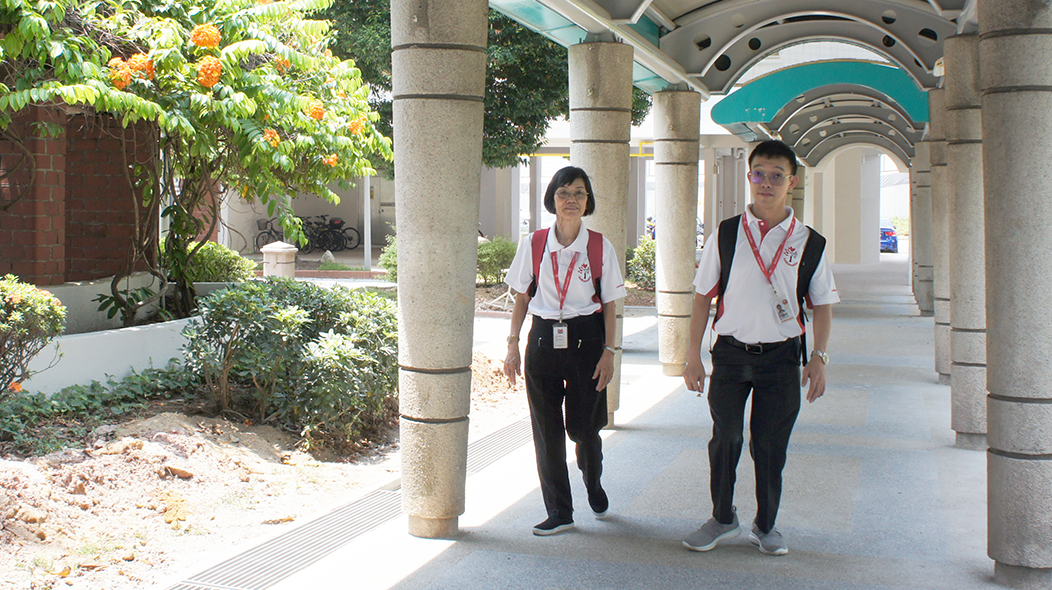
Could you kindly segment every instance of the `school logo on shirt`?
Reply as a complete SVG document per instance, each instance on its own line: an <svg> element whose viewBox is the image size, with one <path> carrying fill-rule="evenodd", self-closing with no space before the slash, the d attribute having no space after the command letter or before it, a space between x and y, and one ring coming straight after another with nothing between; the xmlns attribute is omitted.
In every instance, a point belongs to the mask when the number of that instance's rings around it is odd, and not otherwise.
<svg viewBox="0 0 1052 590"><path fill-rule="evenodd" d="M577 274L579 278L582 282L587 282L591 280L591 276L590 267L588 262L584 262L579 266L577 270Z"/></svg>
<svg viewBox="0 0 1052 590"><path fill-rule="evenodd" d="M787 265L792 266L796 266L799 262L800 259L799 252L796 248L792 247L786 247L783 252L783 260Z"/></svg>

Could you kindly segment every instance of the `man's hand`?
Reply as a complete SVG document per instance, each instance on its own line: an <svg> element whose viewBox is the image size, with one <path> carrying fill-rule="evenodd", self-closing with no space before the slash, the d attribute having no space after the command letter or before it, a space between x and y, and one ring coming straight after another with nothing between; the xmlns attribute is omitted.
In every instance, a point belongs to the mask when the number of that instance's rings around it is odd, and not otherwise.
<svg viewBox="0 0 1052 590"><path fill-rule="evenodd" d="M806 396L807 402L812 403L824 394L826 386L825 364L818 356L812 356L802 372L802 377L801 386L807 385L810 380L810 385Z"/></svg>
<svg viewBox="0 0 1052 590"><path fill-rule="evenodd" d="M592 379L598 379L596 391L602 391L609 383L612 380L614 372L614 353L604 349L604 351L595 369Z"/></svg>
<svg viewBox="0 0 1052 590"><path fill-rule="evenodd" d="M521 360L518 341L509 342L508 351L504 363L503 372L509 379L512 386L514 387L516 383L516 376L521 374Z"/></svg>
<svg viewBox="0 0 1052 590"><path fill-rule="evenodd" d="M693 358L686 363L683 376L687 389L694 392L702 393L704 388L704 381L706 377L706 373L704 365L699 356L698 358Z"/></svg>

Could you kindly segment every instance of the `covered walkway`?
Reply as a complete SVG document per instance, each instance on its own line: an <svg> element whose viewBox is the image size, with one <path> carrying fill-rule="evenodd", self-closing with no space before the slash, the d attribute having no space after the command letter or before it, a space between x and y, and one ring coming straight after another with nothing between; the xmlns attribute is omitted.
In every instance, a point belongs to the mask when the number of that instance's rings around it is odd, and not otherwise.
<svg viewBox="0 0 1052 590"><path fill-rule="evenodd" d="M519 422L469 445L466 512L461 516L461 535L454 541L421 539L405 534L407 515L401 514L396 483L365 498L347 498L347 510L328 513L286 531L268 544L235 548L229 556L186 572L182 582L158 585L178 590L344 588L454 589L753 588L853 590L867 588L954 589L993 588L994 563L986 556L986 454L957 448L950 424L950 388L939 384L933 369L933 318L920 316L907 282L909 270L906 255L884 255L878 265L834 267L843 303L835 305L829 392L821 401L803 408L791 445L779 526L789 542L789 556L763 557L742 536L706 554L687 551L679 542L709 516L706 448L710 426L705 400L686 391L680 378L663 376L657 353L657 318L630 308L626 313L621 405L618 428L607 432L604 483L611 497L611 517L597 522L586 508L576 513L577 530L551 538L533 537L530 527L544 518L528 430ZM508 320L476 317L475 348L502 353ZM752 464L745 452L740 465L737 505L744 523L754 515ZM583 506L584 488L575 477L575 496ZM295 550L273 544L294 539ZM344 521L324 529L339 514Z"/></svg>

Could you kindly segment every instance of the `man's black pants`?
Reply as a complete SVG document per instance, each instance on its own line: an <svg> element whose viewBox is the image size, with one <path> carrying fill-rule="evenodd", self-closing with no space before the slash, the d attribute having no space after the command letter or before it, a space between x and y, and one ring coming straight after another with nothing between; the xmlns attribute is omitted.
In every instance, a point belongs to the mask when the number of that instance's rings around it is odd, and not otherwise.
<svg viewBox="0 0 1052 590"><path fill-rule="evenodd" d="M720 335L711 353L713 369L709 387L708 399L713 423L713 435L709 444L710 482L714 519L727 525L733 521L733 498L737 467L743 444L744 410L749 394L753 394L750 428L750 451L755 464L757 511L755 522L762 532L769 532L775 523L782 490L782 476L789 439L801 405L800 338L788 340L776 346L766 345L762 353L741 348L742 344L731 338Z"/></svg>
<svg viewBox="0 0 1052 590"><path fill-rule="evenodd" d="M569 328L569 346L565 349L552 349L553 320L545 320L534 316L526 351L524 371L541 489L548 516L566 520L572 519L573 510L566 456L566 435L576 444L577 463L582 472L586 488L590 492L599 489L602 470L602 440L598 433L607 423L607 391L596 392L597 381L592 376L604 351L604 325L601 313L565 320Z"/></svg>

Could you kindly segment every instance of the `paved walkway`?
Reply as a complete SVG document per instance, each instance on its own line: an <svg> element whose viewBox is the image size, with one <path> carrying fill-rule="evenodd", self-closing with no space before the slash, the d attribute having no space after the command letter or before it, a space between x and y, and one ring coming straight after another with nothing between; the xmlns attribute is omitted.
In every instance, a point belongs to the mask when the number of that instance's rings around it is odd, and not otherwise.
<svg viewBox="0 0 1052 590"><path fill-rule="evenodd" d="M791 550L786 557L761 556L742 536L706 554L685 550L680 540L703 523L710 513L706 449L711 427L705 399L685 390L681 379L662 376L657 356L656 318L651 313L626 314L621 408L616 429L605 431L605 485L611 499L611 518L597 522L586 508L583 484L574 476L574 494L579 506L576 530L550 538L533 537L530 527L544 518L528 430L519 423L473 444L468 458L488 456L469 469L466 512L460 519L462 534L457 540L422 540L407 535L406 517L399 513L397 485L367 498L349 498L346 513L329 513L224 562L186 575L184 583L158 586L182 590L271 588L283 590L314 588L395 589L694 589L703 588L860 590L865 589L952 589L993 588L993 563L986 555L986 458L983 452L957 450L949 423L949 387L939 385L933 367L933 319L920 316L908 289L906 255L884 255L881 264L834 269L843 302L835 307L827 396L803 408L791 444L779 523ZM476 321L476 347L502 354L508 320L480 318ZM745 452L740 463L736 503L744 523L755 513L751 460ZM255 574L220 579L230 565Z"/></svg>

